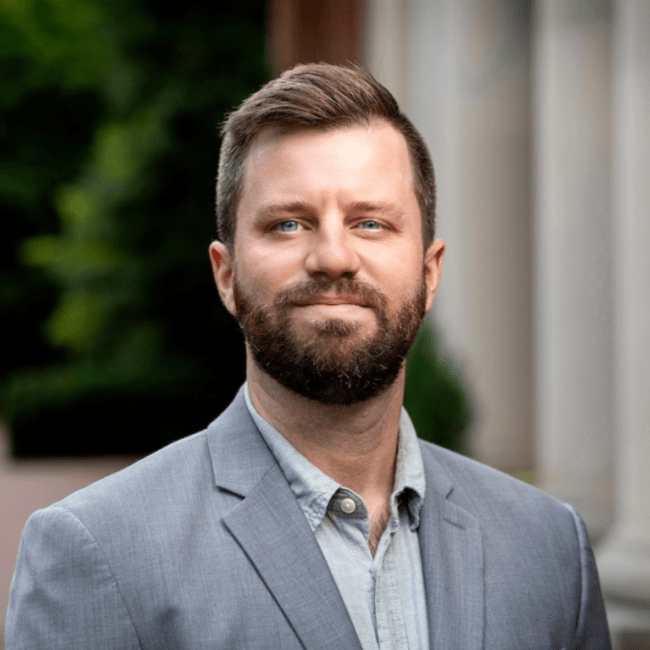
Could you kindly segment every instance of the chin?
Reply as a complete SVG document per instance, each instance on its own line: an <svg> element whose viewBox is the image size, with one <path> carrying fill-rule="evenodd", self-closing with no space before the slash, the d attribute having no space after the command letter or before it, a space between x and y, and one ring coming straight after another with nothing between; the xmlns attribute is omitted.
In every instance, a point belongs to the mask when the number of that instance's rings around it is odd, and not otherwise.
<svg viewBox="0 0 650 650"><path fill-rule="evenodd" d="M372 324L356 319L328 318L322 318L318 319L311 319L305 322L293 324L293 333L296 338L305 340L314 337L318 339L326 339L330 341L339 341L343 342L353 340L362 340L366 337L369 338L377 334L378 326L376 322Z"/></svg>

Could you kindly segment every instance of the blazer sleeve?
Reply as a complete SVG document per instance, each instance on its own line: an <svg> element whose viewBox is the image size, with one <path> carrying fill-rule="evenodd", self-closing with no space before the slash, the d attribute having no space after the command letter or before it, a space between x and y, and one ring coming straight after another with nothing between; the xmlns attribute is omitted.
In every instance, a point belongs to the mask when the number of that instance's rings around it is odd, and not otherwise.
<svg viewBox="0 0 650 650"><path fill-rule="evenodd" d="M611 643L604 605L594 555L588 537L584 522L581 517L573 507L566 504L573 517L577 533L580 555L581 583L581 592L580 605L573 645L571 647L575 650L611 650Z"/></svg>
<svg viewBox="0 0 650 650"><path fill-rule="evenodd" d="M83 523L71 511L59 506L53 506L35 513L29 518L24 530L19 551L16 570L12 583L5 632L7 650L133 650L141 648L133 622L108 563L96 541Z"/></svg>

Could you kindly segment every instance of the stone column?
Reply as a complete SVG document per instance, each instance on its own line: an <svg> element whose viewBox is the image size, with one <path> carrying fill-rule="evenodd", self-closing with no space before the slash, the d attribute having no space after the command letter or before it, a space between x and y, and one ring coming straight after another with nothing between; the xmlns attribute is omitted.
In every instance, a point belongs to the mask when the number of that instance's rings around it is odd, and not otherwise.
<svg viewBox="0 0 650 650"><path fill-rule="evenodd" d="M537 469L543 489L574 505L584 517L593 543L604 534L611 520L613 496L612 436L614 430L610 165L611 79L611 9L608 1L562 0L540 0L536 5L534 63L535 187L535 306Z"/></svg>
<svg viewBox="0 0 650 650"><path fill-rule="evenodd" d="M616 371L617 423L617 497L616 520L598 555L600 570L613 634L619 649L644 650L650 648L650 161L650 4L645 0L618 0L616 5L614 65L615 91L615 177L613 242L616 284L615 298L617 362Z"/></svg>
<svg viewBox="0 0 650 650"><path fill-rule="evenodd" d="M434 317L444 351L459 370L469 390L475 416L470 443L472 453L481 460L508 472L531 469L532 425L531 258L530 241L531 209L530 180L530 3L499 0L412 0L409 10L410 94L411 116L430 146L438 178L438 231L448 246Z"/></svg>

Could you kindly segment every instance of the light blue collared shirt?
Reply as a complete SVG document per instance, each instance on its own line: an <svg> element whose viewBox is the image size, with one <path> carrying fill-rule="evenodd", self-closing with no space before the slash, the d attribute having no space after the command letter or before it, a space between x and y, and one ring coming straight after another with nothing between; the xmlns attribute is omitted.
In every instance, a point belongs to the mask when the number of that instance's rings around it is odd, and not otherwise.
<svg viewBox="0 0 650 650"><path fill-rule="evenodd" d="M428 650L428 623L422 567L417 533L420 509L425 493L424 468L415 430L404 408L401 415L394 489L390 499L391 516L373 557L368 547L369 521L366 507L361 497L351 490L342 486L322 472L301 454L256 411L246 383L245 390L246 402L252 417L288 481L327 561L364 650Z"/></svg>

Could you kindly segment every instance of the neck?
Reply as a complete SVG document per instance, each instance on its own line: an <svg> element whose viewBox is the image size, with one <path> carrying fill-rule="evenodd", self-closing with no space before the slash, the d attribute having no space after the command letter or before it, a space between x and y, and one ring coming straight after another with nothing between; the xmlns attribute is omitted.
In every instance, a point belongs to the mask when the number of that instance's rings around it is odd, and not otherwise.
<svg viewBox="0 0 650 650"><path fill-rule="evenodd" d="M259 413L314 465L340 484L353 490L363 498L370 512L385 511L393 488L400 417L404 388L404 368L394 384L381 394L364 402L348 406L325 404L303 397L284 387L259 368L249 354L247 370L248 385L252 401Z"/></svg>

